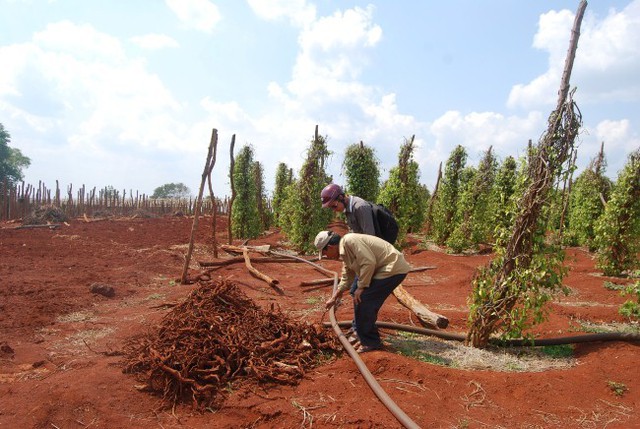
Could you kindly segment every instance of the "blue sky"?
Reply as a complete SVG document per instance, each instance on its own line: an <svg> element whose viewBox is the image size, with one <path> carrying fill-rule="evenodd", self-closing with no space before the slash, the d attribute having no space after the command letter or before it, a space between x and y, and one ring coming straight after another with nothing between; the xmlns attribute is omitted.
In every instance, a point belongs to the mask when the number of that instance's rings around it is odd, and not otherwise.
<svg viewBox="0 0 640 429"><path fill-rule="evenodd" d="M555 104L578 1L454 0L450 1L226 0L105 1L91 0L0 0L0 121L12 136L11 147L19 148L33 162L25 172L25 182L37 186L40 180L52 189L58 180L62 190L110 186L149 194L164 183L183 182L197 195L212 127L219 130L218 154L212 177L216 195L229 194L229 143L236 134L236 151L250 143L264 168L267 189L272 190L276 166L282 161L298 172L317 123L332 153L327 169L337 183L344 184L341 166L346 146L361 141L374 148L385 180L404 140L414 135L422 182L433 190L438 169L458 143L467 149L470 165L476 165L483 151L492 145L498 158L523 155L528 140L538 141ZM578 149L578 166L581 171L604 144L608 163L607 174L615 180L629 153L640 146L640 1L590 1L585 15L571 82L585 122Z"/></svg>

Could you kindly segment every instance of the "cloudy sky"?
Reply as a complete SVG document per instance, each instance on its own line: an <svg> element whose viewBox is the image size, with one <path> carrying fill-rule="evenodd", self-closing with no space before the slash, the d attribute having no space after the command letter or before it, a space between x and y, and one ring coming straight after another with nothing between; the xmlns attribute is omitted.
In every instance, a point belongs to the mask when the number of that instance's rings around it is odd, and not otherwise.
<svg viewBox="0 0 640 429"><path fill-rule="evenodd" d="M492 145L499 158L522 155L529 139L537 142L555 105L578 0L481 1L350 0L147 0L125 1L79 0L0 0L0 121L11 135L11 144L32 160L25 172L25 183L75 189L107 186L149 194L164 183L183 182L197 195L212 128L219 131L217 162L212 176L216 195L230 194L228 175L230 140L236 135L236 151L250 143L264 168L267 188L272 190L276 166L282 161L298 172L317 124L332 153L328 168L337 183L344 183L341 167L346 146L361 141L374 148L381 164L383 181L397 161L398 149L405 139L415 135L422 182L433 190L438 169L458 143L466 147L471 165L476 165L482 152ZM571 82L585 122L578 149L578 167L583 170L604 141L609 176L615 179L630 152L640 146L640 0L597 0L587 6Z"/></svg>

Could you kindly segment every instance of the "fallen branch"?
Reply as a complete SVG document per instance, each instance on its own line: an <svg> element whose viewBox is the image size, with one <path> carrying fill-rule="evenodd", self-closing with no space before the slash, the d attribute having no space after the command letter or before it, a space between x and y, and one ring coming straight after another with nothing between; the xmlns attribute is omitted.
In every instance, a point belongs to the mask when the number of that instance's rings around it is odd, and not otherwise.
<svg viewBox="0 0 640 429"><path fill-rule="evenodd" d="M333 279L323 278L324 279L319 279L307 281L300 282L300 286L313 286L326 285L333 284ZM417 272L435 269L437 268L434 266L426 266L420 267L411 268L409 272Z"/></svg>
<svg viewBox="0 0 640 429"><path fill-rule="evenodd" d="M430 311L425 305L421 303L405 290L403 286L399 285L394 291L394 295L402 305L411 310L418 318L422 324L435 329L440 328L445 329L448 325L449 321L446 317Z"/></svg>
<svg viewBox="0 0 640 429"><path fill-rule="evenodd" d="M279 281L271 278L260 272L252 266L248 253L247 248L243 249L243 254L246 266L251 274L255 277L268 283L275 291L281 295L284 295L284 292L277 286Z"/></svg>
<svg viewBox="0 0 640 429"><path fill-rule="evenodd" d="M61 226L60 224L47 224L45 225L23 225L12 228L13 229L27 229L44 228L55 229Z"/></svg>
<svg viewBox="0 0 640 429"><path fill-rule="evenodd" d="M219 261L199 261L198 264L202 267L217 267L231 265L237 263L244 262L244 257L235 257L233 258L227 259ZM297 260L289 259L281 257L255 257L252 261L263 263L272 263L299 262L303 262Z"/></svg>

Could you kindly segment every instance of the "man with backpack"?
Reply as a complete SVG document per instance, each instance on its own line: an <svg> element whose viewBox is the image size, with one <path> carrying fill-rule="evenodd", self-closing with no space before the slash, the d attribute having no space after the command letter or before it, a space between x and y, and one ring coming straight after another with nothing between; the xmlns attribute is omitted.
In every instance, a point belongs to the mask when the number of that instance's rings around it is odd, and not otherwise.
<svg viewBox="0 0 640 429"><path fill-rule="evenodd" d="M321 192L321 200L323 208L329 208L335 212L341 212L345 214L348 227L351 232L378 236L393 245L397 239L398 231L398 226L392 214L383 206L371 203L357 196L347 195L339 185L333 183L326 186Z"/></svg>

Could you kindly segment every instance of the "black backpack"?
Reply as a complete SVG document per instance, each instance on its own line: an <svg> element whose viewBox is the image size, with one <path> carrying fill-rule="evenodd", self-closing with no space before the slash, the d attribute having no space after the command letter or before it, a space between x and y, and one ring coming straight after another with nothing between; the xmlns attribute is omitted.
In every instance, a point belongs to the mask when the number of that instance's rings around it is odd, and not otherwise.
<svg viewBox="0 0 640 429"><path fill-rule="evenodd" d="M385 206L378 204L370 203L372 209L375 231L375 235L393 245L397 239L399 230L397 222L391 212Z"/></svg>

